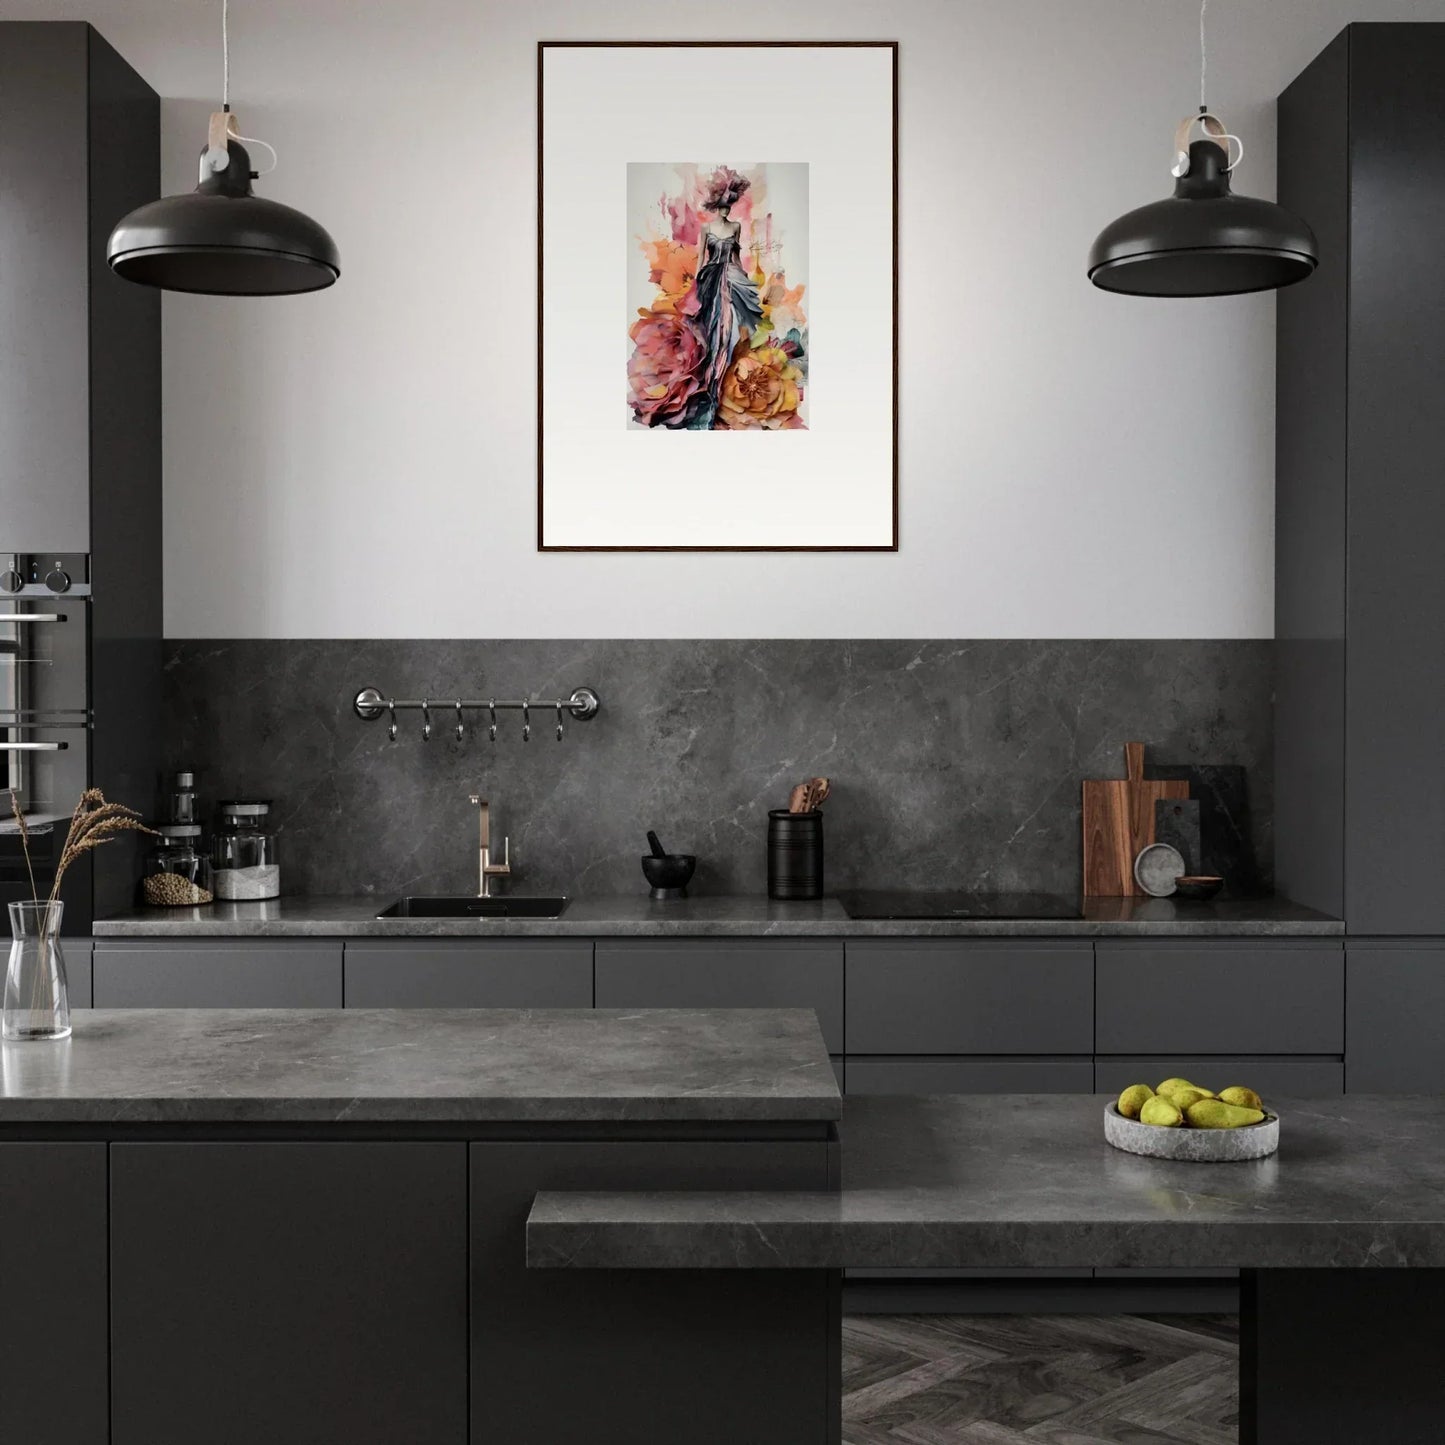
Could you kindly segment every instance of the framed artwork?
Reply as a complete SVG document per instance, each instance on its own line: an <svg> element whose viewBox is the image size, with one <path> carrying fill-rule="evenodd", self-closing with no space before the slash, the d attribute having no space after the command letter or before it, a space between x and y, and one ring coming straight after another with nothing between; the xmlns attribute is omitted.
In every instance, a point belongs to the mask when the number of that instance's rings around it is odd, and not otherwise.
<svg viewBox="0 0 1445 1445"><path fill-rule="evenodd" d="M897 550L897 45L890 42L541 42L538 47L538 547L542 551L681 550L733 551Z"/></svg>

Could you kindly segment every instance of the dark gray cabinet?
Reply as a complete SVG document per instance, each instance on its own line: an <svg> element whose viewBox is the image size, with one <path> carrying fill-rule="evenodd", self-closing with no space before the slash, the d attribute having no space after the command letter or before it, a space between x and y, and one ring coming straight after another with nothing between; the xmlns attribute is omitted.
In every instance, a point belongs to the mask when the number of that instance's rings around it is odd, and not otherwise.
<svg viewBox="0 0 1445 1445"><path fill-rule="evenodd" d="M598 941L595 951L595 1003L598 1008L810 1008L816 1012L829 1052L844 1053L844 988L842 943L834 940L648 940L644 941Z"/></svg>
<svg viewBox="0 0 1445 1445"><path fill-rule="evenodd" d="M1351 942L1347 951L1348 995L1347 1018L1347 1088L1356 1093L1439 1093L1445 1090L1445 943L1417 943L1402 941Z"/></svg>
<svg viewBox="0 0 1445 1445"><path fill-rule="evenodd" d="M0 1142L0 1272L6 1303L0 1314L0 1438L39 1445L90 1445L108 1440L108 1377L106 1144Z"/></svg>
<svg viewBox="0 0 1445 1445"><path fill-rule="evenodd" d="M61 944L65 962L70 1003L72 1008L87 1008L92 1006L92 961L93 945L89 940L63 938Z"/></svg>
<svg viewBox="0 0 1445 1445"><path fill-rule="evenodd" d="M916 939L847 942L848 1054L1090 1055L1093 1050L1093 953L1090 943L1022 943Z"/></svg>
<svg viewBox="0 0 1445 1445"><path fill-rule="evenodd" d="M406 1440L465 1445L468 1439L467 1164L465 1143L119 1143L111 1146L111 1445L256 1445L390 1445Z"/></svg>
<svg viewBox="0 0 1445 1445"><path fill-rule="evenodd" d="M1215 941L1204 943L1166 940L1100 941L1096 951L1096 1050L1100 1055L1137 1054L1222 1055L1275 1054L1341 1055L1344 1049L1344 955L1340 944L1297 941L1258 944Z"/></svg>
<svg viewBox="0 0 1445 1445"><path fill-rule="evenodd" d="M525 1219L538 1190L826 1189L832 1186L829 1144L719 1142L481 1143L471 1144L472 1440L479 1442L584 1442L588 1445L682 1445L669 1421L689 1418L688 1445L830 1445L827 1423L842 1395L837 1360L827 1343L840 1329L837 1289L818 1271L707 1271L706 1348L699 1353L699 1272L683 1270L610 1271L605 1292L583 1271L525 1269ZM751 1390L765 1392L743 1400L735 1386L745 1367ZM767 1419L767 1433L758 1434L755 1422Z"/></svg>
<svg viewBox="0 0 1445 1445"><path fill-rule="evenodd" d="M964 1093L1086 1093L1094 1091L1094 1062L1092 1056L1080 1058L936 1058L918 1056L889 1058L853 1057L848 1060L847 1092L859 1095Z"/></svg>
<svg viewBox="0 0 1445 1445"><path fill-rule="evenodd" d="M95 1007L262 1008L292 1007L309 1008L341 1007L343 1002L342 946L339 941L283 940L245 941L196 939L177 941L96 941L93 960L93 998Z"/></svg>
<svg viewBox="0 0 1445 1445"><path fill-rule="evenodd" d="M1095 1061L1095 1087L1098 1092L1114 1094L1133 1083L1147 1083L1152 1087L1167 1078L1182 1077L1216 1091L1236 1084L1252 1087L1266 1097L1299 1098L1340 1096L1344 1092L1345 1068L1342 1059L1301 1056L1215 1056L1154 1054L1129 1056L1099 1056Z"/></svg>
<svg viewBox="0 0 1445 1445"><path fill-rule="evenodd" d="M60 551L90 551L89 475L89 139L86 109L89 28L82 24L9 25L0 28L0 92L6 96L6 123L0 130L0 188L7 200L0 212L0 250L11 282L0 289L0 332L8 341L0 350L0 511L4 534L0 547L47 547Z"/></svg>
<svg viewBox="0 0 1445 1445"><path fill-rule="evenodd" d="M1277 188L1281 201L1309 218L1321 245L1317 275L1281 293L1278 300L1276 594L1278 676L1276 850L1279 885L1292 897L1345 918L1352 935L1445 936L1445 775L1436 756L1445 700L1445 567L1445 494L1439 476L1445 429L1438 379L1445 365L1438 255L1445 218L1445 150L1432 142L1445 124L1445 26L1429 23L1360 23L1349 25L1280 97Z"/></svg>
<svg viewBox="0 0 1445 1445"><path fill-rule="evenodd" d="M344 956L345 1003L347 1007L542 1008L591 1008L593 1001L593 948L590 941L565 939L453 940L376 940L348 941Z"/></svg>

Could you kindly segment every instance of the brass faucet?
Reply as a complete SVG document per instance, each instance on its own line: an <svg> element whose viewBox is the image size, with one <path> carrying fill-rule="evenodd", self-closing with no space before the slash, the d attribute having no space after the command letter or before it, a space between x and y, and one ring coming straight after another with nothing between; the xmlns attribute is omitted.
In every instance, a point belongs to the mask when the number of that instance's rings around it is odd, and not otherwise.
<svg viewBox="0 0 1445 1445"><path fill-rule="evenodd" d="M485 898L493 896L491 892L491 881L493 877L509 876L511 872L509 858L509 837L504 835L504 851L502 864L492 862L490 843L490 822L489 801L477 794L471 794L470 803L480 809L479 844L479 897Z"/></svg>

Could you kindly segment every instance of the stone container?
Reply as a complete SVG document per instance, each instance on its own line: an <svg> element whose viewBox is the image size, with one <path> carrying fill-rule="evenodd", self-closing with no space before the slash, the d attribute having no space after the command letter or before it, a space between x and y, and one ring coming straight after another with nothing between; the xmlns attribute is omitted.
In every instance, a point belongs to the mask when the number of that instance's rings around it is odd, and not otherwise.
<svg viewBox="0 0 1445 1445"><path fill-rule="evenodd" d="M1279 1116L1266 1110L1266 1118L1258 1124L1229 1129L1172 1128L1146 1124L1124 1117L1112 1101L1105 1108L1104 1129L1106 1141L1115 1147L1138 1155L1176 1161L1219 1163L1260 1159L1276 1153L1279 1141Z"/></svg>

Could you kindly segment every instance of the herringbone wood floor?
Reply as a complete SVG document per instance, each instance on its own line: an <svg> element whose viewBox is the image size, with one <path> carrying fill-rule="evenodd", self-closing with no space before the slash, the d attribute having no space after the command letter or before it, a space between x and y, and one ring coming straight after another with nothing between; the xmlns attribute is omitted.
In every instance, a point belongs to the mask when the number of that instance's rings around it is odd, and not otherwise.
<svg viewBox="0 0 1445 1445"><path fill-rule="evenodd" d="M1238 1323L1233 1316L1028 1316L862 1315L844 1320L844 1439L847 1445L1237 1445Z"/></svg>

